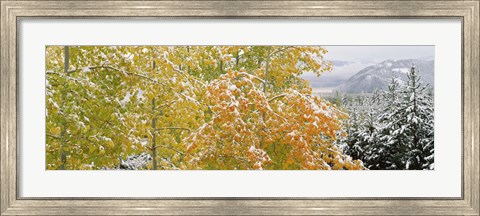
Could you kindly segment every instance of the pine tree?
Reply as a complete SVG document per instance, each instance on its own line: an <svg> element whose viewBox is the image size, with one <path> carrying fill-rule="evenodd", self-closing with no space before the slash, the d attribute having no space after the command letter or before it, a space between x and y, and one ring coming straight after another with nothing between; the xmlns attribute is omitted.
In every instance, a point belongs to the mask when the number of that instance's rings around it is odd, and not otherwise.
<svg viewBox="0 0 480 216"><path fill-rule="evenodd" d="M376 166L383 169L396 169L404 167L404 163L403 158L406 150L403 145L404 139L402 138L403 134L394 135L394 131L400 128L396 122L398 121L397 115L403 111L400 110L401 88L400 84L398 81L396 76L393 76L391 81L388 87L388 91L384 92L383 98L385 102L381 109L380 114L378 118L379 124L382 125L379 134L379 142L382 143L382 149L384 149L383 155L384 161L381 165Z"/></svg>
<svg viewBox="0 0 480 216"><path fill-rule="evenodd" d="M363 161L367 168L371 169L370 165L375 164L380 160L381 160L375 152L377 151L376 146L378 142L377 131L378 126L376 121L377 111L370 105L376 102L374 102L377 96L373 97L369 97L357 96L349 106L348 110L351 110L349 122L349 129L347 132L348 136L346 138L347 143L345 152L355 159L359 159Z"/></svg>
<svg viewBox="0 0 480 216"><path fill-rule="evenodd" d="M365 166L370 169L386 170L395 169L411 169L415 170L426 169L434 169L434 113L433 90L427 86L422 84L417 70L413 66L408 75L408 82L403 86L394 75L387 91L377 92L366 98L358 97L344 106L350 111L350 115L347 133L347 137L342 140L346 143L344 151L353 158L362 160Z"/></svg>
<svg viewBox="0 0 480 216"><path fill-rule="evenodd" d="M405 169L412 169L416 170L421 169L429 169L433 162L433 147L434 143L433 136L434 126L433 105L432 100L426 90L427 86L421 84L414 65L408 75L408 85L403 93L404 98L402 110L403 123L402 128L405 128L404 133L408 138L407 147L408 151L405 156Z"/></svg>

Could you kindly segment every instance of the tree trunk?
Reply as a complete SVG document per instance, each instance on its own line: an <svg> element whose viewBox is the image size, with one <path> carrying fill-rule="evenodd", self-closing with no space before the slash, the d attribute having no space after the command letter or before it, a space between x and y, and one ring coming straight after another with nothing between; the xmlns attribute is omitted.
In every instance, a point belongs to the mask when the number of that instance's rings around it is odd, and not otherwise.
<svg viewBox="0 0 480 216"><path fill-rule="evenodd" d="M416 78L417 80L416 72L414 67L412 67L412 84L413 104L413 115L415 119L418 116L417 111L417 95L416 93L417 87ZM419 145L418 128L418 122L413 122L413 143L414 149L419 150L417 151L423 152L423 148ZM420 156L417 161L415 157L414 160L418 163L412 165L413 169L417 170L422 169L422 160L423 160ZM417 155L418 157L418 152Z"/></svg>
<svg viewBox="0 0 480 216"><path fill-rule="evenodd" d="M157 170L156 152L156 147L157 149L156 142L156 123L155 106L155 99L152 99L152 111L154 118L153 116L152 123L152 156L153 170Z"/></svg>
<svg viewBox="0 0 480 216"><path fill-rule="evenodd" d="M60 156L61 164L59 168L61 170L65 170L66 158L65 146L66 144L66 115L64 107L65 109L66 94L66 90L64 90L63 92L62 90L61 101L61 106L63 118L62 119L62 130L60 136ZM66 78L68 75L68 71L70 63L69 60L70 56L69 52L69 48L68 46L64 46L64 71Z"/></svg>
<svg viewBox="0 0 480 216"><path fill-rule="evenodd" d="M265 79L264 77L263 89L265 96L266 98L267 96L267 90L268 76L269 68L270 54L270 50L268 50L266 60ZM260 146L263 150L264 141L264 137L265 136L261 135ZM265 121L266 117L264 112L262 112L262 121ZM264 131L265 129L266 128L260 127L260 130Z"/></svg>
<svg viewBox="0 0 480 216"><path fill-rule="evenodd" d="M153 116L152 123L152 166L153 164L152 168L153 170L157 170L157 162L156 158L157 156L156 147L157 149L156 142L156 119L156 102L154 97L152 100L152 112ZM156 63L155 65L155 61L153 64L152 71L155 71Z"/></svg>
<svg viewBox="0 0 480 216"><path fill-rule="evenodd" d="M239 60L240 56L239 53L239 49L237 49L236 62L235 66L236 68L237 70L238 68Z"/></svg>
<svg viewBox="0 0 480 216"><path fill-rule="evenodd" d="M267 55L266 62L265 76L264 85L264 93L268 92L267 91L268 78L269 70L270 53L270 52L269 50Z"/></svg>

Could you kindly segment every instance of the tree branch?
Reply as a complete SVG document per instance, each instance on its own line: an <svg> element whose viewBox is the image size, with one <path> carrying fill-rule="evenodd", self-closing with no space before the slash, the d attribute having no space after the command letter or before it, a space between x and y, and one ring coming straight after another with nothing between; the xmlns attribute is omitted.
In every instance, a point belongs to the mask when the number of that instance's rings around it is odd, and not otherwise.
<svg viewBox="0 0 480 216"><path fill-rule="evenodd" d="M200 81L199 80L192 77L188 77L186 72L182 71L183 70L175 69L176 68L172 69L178 73L182 74L186 79L191 79L196 82L203 86L204 88L206 85L206 84Z"/></svg>
<svg viewBox="0 0 480 216"><path fill-rule="evenodd" d="M177 92L173 87L168 85L165 83L160 82L147 76L130 72L126 71L110 66L92 66L87 68L91 69L89 70L102 69L109 69L122 73L129 75L134 76L145 79L157 84L170 88L176 94L180 95L186 99L189 100L193 99L191 97L187 96L181 92ZM68 74L73 73L77 71L79 71L79 69L74 69L76 70L71 70L66 73ZM49 71L48 70L47 74L56 74L56 73ZM194 101L194 102L198 104L198 101Z"/></svg>
<svg viewBox="0 0 480 216"><path fill-rule="evenodd" d="M271 53L270 53L266 56L269 57L277 53L282 52L288 49L295 48L297 47L294 46L287 46L283 48L275 51Z"/></svg>
<svg viewBox="0 0 480 216"><path fill-rule="evenodd" d="M160 147L172 150L182 155L185 155L185 153L172 147L164 145L158 144L154 147L147 147L151 150L152 150L156 149Z"/></svg>
<svg viewBox="0 0 480 216"><path fill-rule="evenodd" d="M60 138L59 136L52 135L54 134L48 134L47 132L46 136L57 139L61 139Z"/></svg>
<svg viewBox="0 0 480 216"><path fill-rule="evenodd" d="M276 99L282 98L286 96L288 94L281 94L276 96L275 96L272 98L268 100L270 102Z"/></svg>
<svg viewBox="0 0 480 216"><path fill-rule="evenodd" d="M186 130L190 132L192 130L188 128L178 127L163 127L161 128L156 128L155 131L164 130Z"/></svg>
<svg viewBox="0 0 480 216"><path fill-rule="evenodd" d="M265 81L257 76L247 73L243 72L241 73L236 77L241 77L246 76L252 78L250 79L255 79L261 82L261 83L265 83Z"/></svg>

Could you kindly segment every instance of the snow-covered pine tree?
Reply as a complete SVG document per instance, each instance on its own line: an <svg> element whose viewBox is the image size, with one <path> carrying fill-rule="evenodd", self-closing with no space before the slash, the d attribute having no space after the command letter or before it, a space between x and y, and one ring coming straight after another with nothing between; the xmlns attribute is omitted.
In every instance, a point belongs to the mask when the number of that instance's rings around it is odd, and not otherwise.
<svg viewBox="0 0 480 216"><path fill-rule="evenodd" d="M357 96L347 108L350 110L349 128L345 140L347 144L346 147L345 152L355 159L359 159L363 161L365 166L370 169L375 169L374 165L381 163L382 159L376 152L380 150L377 149L378 141L378 125L377 121L379 100L379 91L370 96Z"/></svg>
<svg viewBox="0 0 480 216"><path fill-rule="evenodd" d="M378 119L379 123L382 127L380 134L380 142L388 149L387 154L387 159L382 162L385 169L410 169L417 170L433 168L433 156L434 152L433 145L434 142L433 137L434 126L433 113L433 93L428 91L427 86L422 84L417 74L417 71L413 65L408 75L408 83L404 86L400 86L398 82L393 78L389 86L389 90L385 93L386 105Z"/></svg>
<svg viewBox="0 0 480 216"><path fill-rule="evenodd" d="M351 98L345 95L342 100L342 105L349 113L349 117L344 123L342 128L344 129L341 132L346 136L338 136L342 138L338 139L339 144L345 152L347 154L356 159L362 159L362 155L364 155L363 148L363 142L360 142L358 137L355 132L359 130L360 123L359 116L361 115L360 106L363 102L363 97L357 97Z"/></svg>
<svg viewBox="0 0 480 216"><path fill-rule="evenodd" d="M433 170L434 168L434 91L432 87L428 86L426 89L427 100L428 106L428 111L431 114L427 115L427 116L425 124L428 125L428 133L426 134L429 139L427 141L428 143L423 145L425 146L424 152L428 155L424 157L426 162L423 167L425 169L429 169Z"/></svg>
<svg viewBox="0 0 480 216"><path fill-rule="evenodd" d="M401 86L394 74L388 87L388 91L383 92L384 105L379 113L378 120L380 126L379 133L379 144L378 149L382 149L382 152L378 151L377 154L381 154L383 159L380 164L376 164L375 167L382 169L401 169L404 165L404 157L406 150L404 143L406 140L403 134L393 133L400 128L399 120L400 121L399 115L401 112L401 101L402 97L401 92Z"/></svg>
<svg viewBox="0 0 480 216"><path fill-rule="evenodd" d="M417 70L413 66L408 75L408 82L403 86L394 75L387 91L375 93L368 97L358 96L343 106L348 110L350 115L347 133L347 137L342 140L346 142L345 152L353 158L362 160L365 166L370 169L385 170L396 169L400 170L411 169L415 170L426 169L434 169L434 101L432 88L422 84Z"/></svg>
<svg viewBox="0 0 480 216"><path fill-rule="evenodd" d="M422 85L418 76L417 71L413 65L410 72L408 75L408 84L403 94L404 98L402 105L402 127L400 128L407 137L408 135L407 152L405 155L405 169L412 169L416 170L433 168L434 142L434 110L432 94L427 91L427 85Z"/></svg>

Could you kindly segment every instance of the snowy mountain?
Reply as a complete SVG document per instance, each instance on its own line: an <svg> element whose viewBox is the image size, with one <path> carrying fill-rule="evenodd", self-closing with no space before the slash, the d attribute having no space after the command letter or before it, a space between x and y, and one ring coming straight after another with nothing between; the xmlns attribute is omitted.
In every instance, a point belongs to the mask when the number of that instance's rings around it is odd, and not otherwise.
<svg viewBox="0 0 480 216"><path fill-rule="evenodd" d="M386 90L389 82L394 75L399 79L400 83L405 83L407 80L407 75L413 63L418 71L422 83L426 84L427 82L430 86L434 86L434 60L414 59L406 59L404 60L387 60L375 65L367 67L361 70L335 89L340 92L351 93L370 93L376 90Z"/></svg>

